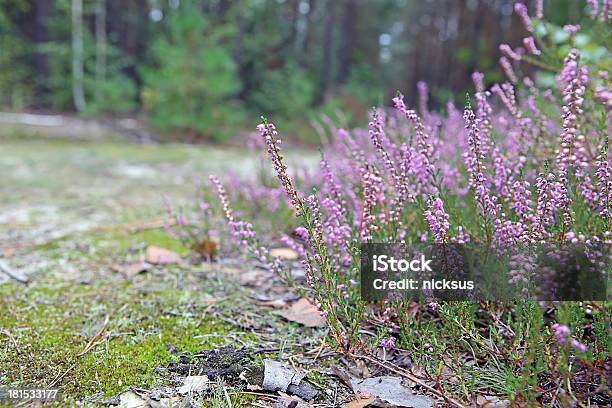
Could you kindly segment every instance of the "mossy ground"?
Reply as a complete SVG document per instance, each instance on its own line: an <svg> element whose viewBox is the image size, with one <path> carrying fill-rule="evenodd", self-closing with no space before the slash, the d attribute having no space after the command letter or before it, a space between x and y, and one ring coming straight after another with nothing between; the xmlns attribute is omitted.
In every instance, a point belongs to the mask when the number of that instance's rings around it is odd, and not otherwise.
<svg viewBox="0 0 612 408"><path fill-rule="evenodd" d="M174 203L192 203L198 194L197 178L203 180L209 173L248 169L253 164L237 151L203 147L169 146L140 146L121 143L97 143L18 139L2 139L3 152L11 152L0 157L0 255L30 278L28 284L0 280L0 385L35 387L58 386L63 397L56 406L66 406L95 399L97 403L130 387L146 390L172 381L156 368L165 367L182 353L191 353L224 345L256 347L263 340L232 322L246 316L252 318L262 312L243 314L248 307L235 276L224 277L215 265L189 265L190 251L154 224L165 217L162 195ZM140 259L150 244L177 252L186 260L185 264L155 267L131 279L113 271L113 265ZM205 406L226 406L226 395L213 390L201 403ZM230 388L227 395L236 407L253 398ZM279 317L264 317L266 324Z"/></svg>
<svg viewBox="0 0 612 408"><path fill-rule="evenodd" d="M169 379L155 370L177 359L180 353L193 353L236 342L256 342L255 337L217 318L219 310L234 308L241 294L217 276L205 276L188 266L157 267L130 280L114 272L87 282L80 279L67 281L52 275L39 275L32 284L7 283L0 286L0 328L10 334L11 338L5 335L0 344L0 385L32 387L47 387L52 384L61 389L63 396L60 405L86 400L93 396L98 402L132 387L145 389L168 384ZM133 233L116 231L81 236L77 239L96 249L86 253L69 248L74 236L32 250L51 259L70 259L82 268L93 268L105 260L121 257L135 248L157 245L185 254L188 250L182 247L160 230L149 230ZM249 397L242 394L234 393L233 400Z"/></svg>

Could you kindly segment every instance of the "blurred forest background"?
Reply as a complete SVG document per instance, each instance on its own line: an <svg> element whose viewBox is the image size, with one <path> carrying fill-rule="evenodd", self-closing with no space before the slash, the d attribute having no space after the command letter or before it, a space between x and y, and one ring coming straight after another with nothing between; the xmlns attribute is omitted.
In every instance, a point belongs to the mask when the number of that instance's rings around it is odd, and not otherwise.
<svg viewBox="0 0 612 408"><path fill-rule="evenodd" d="M470 75L475 69L486 73L487 84L504 79L498 67L500 42L519 46L525 34L513 11L513 0L28 0L0 0L0 108L5 111L73 112L86 117L137 117L170 137L225 139L242 129L252 129L261 114L271 116L290 133L298 133L323 114L335 121L340 110L350 125L366 119L365 111L372 105L386 103L398 89L404 93L411 104L415 102L417 81L426 81L431 92L430 104L441 106L449 99L464 100L464 93L471 89ZM585 2L579 0L547 1L546 18L557 25L579 22L586 17Z"/></svg>

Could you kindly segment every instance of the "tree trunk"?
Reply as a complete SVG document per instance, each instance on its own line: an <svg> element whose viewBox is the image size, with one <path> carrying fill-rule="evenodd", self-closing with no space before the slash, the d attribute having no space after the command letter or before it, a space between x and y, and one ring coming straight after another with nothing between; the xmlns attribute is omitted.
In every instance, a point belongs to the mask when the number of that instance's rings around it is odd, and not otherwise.
<svg viewBox="0 0 612 408"><path fill-rule="evenodd" d="M35 101L35 106L40 106L44 105L44 98L48 92L47 84L49 76L49 67L47 54L42 48L49 40L48 23L51 6L50 0L36 0L34 4L34 23L33 39L35 43L34 65L35 67L35 85L34 89Z"/></svg>
<svg viewBox="0 0 612 408"><path fill-rule="evenodd" d="M339 65L336 79L336 83L340 84L344 84L348 79L350 72L351 56L355 41L355 26L357 23L357 6L356 4L357 0L345 0L342 21L341 45L338 53Z"/></svg>
<svg viewBox="0 0 612 408"><path fill-rule="evenodd" d="M335 18L335 0L327 1L326 8L326 18L323 36L323 53L320 67L319 82L319 87L315 104L318 105L324 102L325 96L329 87L330 80L333 76L333 63L332 59Z"/></svg>
<svg viewBox="0 0 612 408"><path fill-rule="evenodd" d="M82 113L85 108L85 100L83 83L84 75L84 48L83 39L82 16L82 0L72 0L72 72L73 94L73 101L77 112Z"/></svg>
<svg viewBox="0 0 612 408"><path fill-rule="evenodd" d="M107 41L106 36L106 0L98 0L96 11L95 22L96 44L96 59L95 72L97 85L96 92L96 100L99 101L101 97L98 88L103 80L105 79L106 73L106 45Z"/></svg>

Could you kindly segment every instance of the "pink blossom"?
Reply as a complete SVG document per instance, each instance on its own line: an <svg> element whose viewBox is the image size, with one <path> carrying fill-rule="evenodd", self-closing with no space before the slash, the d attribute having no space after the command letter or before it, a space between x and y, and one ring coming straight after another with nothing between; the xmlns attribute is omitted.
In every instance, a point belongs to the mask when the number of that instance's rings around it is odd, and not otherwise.
<svg viewBox="0 0 612 408"><path fill-rule="evenodd" d="M578 351L583 353L587 352L589 348L585 345L583 344L579 341L573 338L572 338L571 342L571 346Z"/></svg>
<svg viewBox="0 0 612 408"><path fill-rule="evenodd" d="M575 35L581 28L581 26L579 25L565 25L563 28L564 31L571 36Z"/></svg>
<svg viewBox="0 0 612 408"><path fill-rule="evenodd" d="M499 62L505 74L510 81L515 84L518 82L518 78L510 61L509 59L504 56L502 56L499 60Z"/></svg>
<svg viewBox="0 0 612 408"><path fill-rule="evenodd" d="M527 51L531 54L535 55L539 55L542 53L541 52L537 47L535 43L534 37L531 36L523 39L523 43Z"/></svg>
<svg viewBox="0 0 612 408"><path fill-rule="evenodd" d="M438 197L431 201L428 208L423 214L428 222L431 231L434 236L436 243L448 242L448 231L450 226L449 221L449 216L444 209L443 203L441 199Z"/></svg>
<svg viewBox="0 0 612 408"><path fill-rule="evenodd" d="M387 339L385 339L381 340L380 346L385 349L387 350L391 350L395 348L395 338L392 336L391 336Z"/></svg>
<svg viewBox="0 0 612 408"><path fill-rule="evenodd" d="M520 62L522 57L519 53L515 51L507 44L501 44L499 47L500 51L507 57L517 62Z"/></svg>
<svg viewBox="0 0 612 408"><path fill-rule="evenodd" d="M544 16L544 0L536 0L536 16L538 19L542 19Z"/></svg>
<svg viewBox="0 0 612 408"><path fill-rule="evenodd" d="M529 18L528 10L526 5L522 3L515 3L514 7L515 11L519 16L522 22L525 29L530 33L534 31L533 28L530 17Z"/></svg>

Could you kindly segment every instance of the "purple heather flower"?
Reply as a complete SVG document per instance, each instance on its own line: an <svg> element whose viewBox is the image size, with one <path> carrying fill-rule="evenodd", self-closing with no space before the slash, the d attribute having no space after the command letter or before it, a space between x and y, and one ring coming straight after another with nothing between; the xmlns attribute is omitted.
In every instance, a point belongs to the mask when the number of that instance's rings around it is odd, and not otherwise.
<svg viewBox="0 0 612 408"><path fill-rule="evenodd" d="M583 353L587 352L589 348L576 339L572 338L571 342L571 346L578 351Z"/></svg>
<svg viewBox="0 0 612 408"><path fill-rule="evenodd" d="M576 136L578 132L578 117L582 112L582 107L586 90L585 84L588 80L588 76L584 67L578 69L576 64L578 57L577 50L572 50L566 59L565 76L563 81L566 85L563 92L564 96L562 132L561 137L561 145L557 154L556 162L560 172L566 172L571 163L570 158L571 158Z"/></svg>
<svg viewBox="0 0 612 408"><path fill-rule="evenodd" d="M611 88L600 87L595 90L595 95L597 99L601 102L607 111L612 111L612 88Z"/></svg>
<svg viewBox="0 0 612 408"><path fill-rule="evenodd" d="M569 327L565 325L561 325L557 323L556 323L552 325L552 329L555 336L560 345L563 346L566 344L566 339L569 335L571 331Z"/></svg>
<svg viewBox="0 0 612 408"><path fill-rule="evenodd" d="M496 212L496 198L490 196L485 184L485 180L484 171L486 170L485 163L485 157L482 152L482 145L480 129L480 122L470 108L466 108L464 112L465 126L468 133L468 137L469 151L464 154L466 166L469 176L469 186L473 188L482 213L494 217Z"/></svg>
<svg viewBox="0 0 612 408"><path fill-rule="evenodd" d="M494 84L491 88L491 92L497 96L508 110L514 117L518 117L519 113L514 92L514 89L512 85L507 83L502 85Z"/></svg>
<svg viewBox="0 0 612 408"><path fill-rule="evenodd" d="M210 211L210 206L207 202L201 201L199 205L200 210L204 213L209 213Z"/></svg>
<svg viewBox="0 0 612 408"><path fill-rule="evenodd" d="M518 78L510 61L509 59L504 56L502 56L499 60L499 62L505 74L510 81L515 84L518 82Z"/></svg>
<svg viewBox="0 0 612 408"><path fill-rule="evenodd" d="M515 52L508 44L502 44L499 46L499 50L507 57L517 62L521 61L522 57L519 53Z"/></svg>
<svg viewBox="0 0 612 408"><path fill-rule="evenodd" d="M395 348L395 338L392 336L391 336L387 339L385 339L381 340L380 346L384 349L389 350L391 350Z"/></svg>
<svg viewBox="0 0 612 408"><path fill-rule="evenodd" d="M612 181L610 173L610 164L605 149L602 149L602 153L597 158L596 164L597 168L595 173L597 180L597 186L599 189L599 213L602 218L607 219L612 215L610 212L610 196L612 193Z"/></svg>
<svg viewBox="0 0 612 408"><path fill-rule="evenodd" d="M209 179L216 189L218 197L222 205L223 211L226 218L229 223L234 222L234 216L233 211L229 203L229 199L226 191L224 187L216 176L212 175L208 177Z"/></svg>
<svg viewBox="0 0 612 408"><path fill-rule="evenodd" d="M574 79L577 77L577 70L578 62L577 62L579 55L577 50L572 49L567 56L564 61L564 65L562 70L557 76L557 82L562 90Z"/></svg>
<svg viewBox="0 0 612 408"><path fill-rule="evenodd" d="M574 36L581 28L581 26L579 25L565 25L563 28L564 31L571 36Z"/></svg>
<svg viewBox="0 0 612 408"><path fill-rule="evenodd" d="M415 142L420 153L425 154L429 157L431 146L429 143L429 135L426 131L422 122L418 115L412 110L408 110L404 104L403 95L399 94L397 97L393 98L394 105L397 110L405 116L415 129Z"/></svg>
<svg viewBox="0 0 612 408"><path fill-rule="evenodd" d="M484 80L484 74L480 72L475 72L473 73L472 74L472 79L474 83L476 91L479 93L481 93L485 91Z"/></svg>
<svg viewBox="0 0 612 408"><path fill-rule="evenodd" d="M599 0L587 0L587 4L589 5L591 12L591 17L592 19L596 19L599 11Z"/></svg>
<svg viewBox="0 0 612 408"><path fill-rule="evenodd" d="M318 201L315 195L309 195L306 199L307 204L309 208L310 213L312 220L312 230L309 236L310 244L312 248L316 249L323 244L324 231L321 219L321 213Z"/></svg>
<svg viewBox="0 0 612 408"><path fill-rule="evenodd" d="M394 163L389 154L385 149L384 145L386 141L386 136L384 130L384 121L381 113L374 110L372 119L369 123L369 132L370 138L386 169L391 177L393 184L398 191L402 190L403 183Z"/></svg>
<svg viewBox="0 0 612 408"><path fill-rule="evenodd" d="M341 186L337 183L329 164L324 158L320 163L321 169L323 174L324 182L326 187L329 192L330 196L339 207L338 211L339 211L341 216L344 217L346 213L346 202L342 194L342 190Z"/></svg>
<svg viewBox="0 0 612 408"><path fill-rule="evenodd" d="M525 180L520 181L516 180L512 186L512 200L510 203L510 208L514 209L515 213L521 217L524 221L530 220L532 202L531 197L530 183Z"/></svg>
<svg viewBox="0 0 612 408"><path fill-rule="evenodd" d="M539 19L543 19L544 15L544 0L536 0L536 17Z"/></svg>
<svg viewBox="0 0 612 408"><path fill-rule="evenodd" d="M423 214L428 222L431 231L435 239L435 243L443 243L448 241L448 231L450 226L449 221L449 216L444 209L443 203L441 199L438 197L431 201L428 208Z"/></svg>
<svg viewBox="0 0 612 408"><path fill-rule="evenodd" d="M529 290L528 286L531 279L536 268L534 257L519 251L510 255L510 260L508 264L509 268L509 274L510 278L509 283L518 287L525 300L528 300Z"/></svg>
<svg viewBox="0 0 612 408"><path fill-rule="evenodd" d="M362 211L360 222L360 236L363 241L370 241L372 238L372 234L378 230L378 227L375 223L376 217L373 211L378 202L380 196L382 179L376 171L367 170L363 176L361 181L363 198Z"/></svg>
<svg viewBox="0 0 612 408"><path fill-rule="evenodd" d="M284 163L280 148L281 141L278 137L278 133L273 123L268 123L264 122L257 126L257 129L267 145L267 150L272 162L273 166L282 185L293 207L298 214L301 210L302 202L294 185L292 180L287 173L287 167Z"/></svg>
<svg viewBox="0 0 612 408"><path fill-rule="evenodd" d="M492 132L492 126L490 118L493 110L488 101L488 96L490 96L490 92L486 91L487 92L478 92L475 94L476 106L476 111L477 117L481 124L482 136L481 141L483 154L487 154L491 149L490 137Z"/></svg>
<svg viewBox="0 0 612 408"><path fill-rule="evenodd" d="M536 180L537 201L536 205L535 218L532 225L532 231L537 241L541 241L548 236L547 228L554 222L554 211L552 199L552 189L556 179L554 174L550 173L547 175L541 174Z"/></svg>
<svg viewBox="0 0 612 408"><path fill-rule="evenodd" d="M429 112L428 107L428 98L429 100L428 92L428 88L427 84L423 81L417 81L417 89L419 97L419 110L422 116L427 116Z"/></svg>
<svg viewBox="0 0 612 408"><path fill-rule="evenodd" d="M501 205L498 201L498 197L491 193L485 174L486 169L485 162L485 158L482 148L480 121L468 106L464 111L464 117L465 125L468 135L468 142L469 148L468 152L464 153L464 160L469 176L468 182L470 187L474 192L475 198L479 211L485 220L490 221L495 228L495 237L498 243L505 246L510 243L513 234L507 223L502 220L504 215L501 211Z"/></svg>
<svg viewBox="0 0 612 408"><path fill-rule="evenodd" d="M534 31L533 28L530 17L528 13L528 10L526 5L522 3L517 3L513 6L515 11L519 16L525 29L530 33Z"/></svg>
<svg viewBox="0 0 612 408"><path fill-rule="evenodd" d="M530 36L523 39L523 43L527 51L531 54L535 55L539 55L542 53L541 52L537 47L535 43L534 37Z"/></svg>

